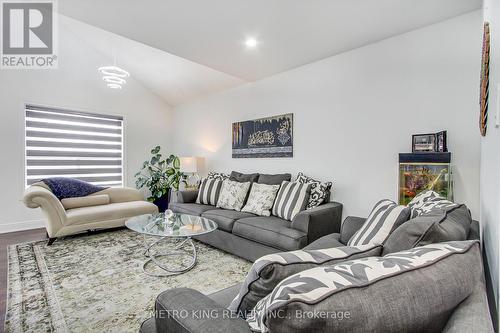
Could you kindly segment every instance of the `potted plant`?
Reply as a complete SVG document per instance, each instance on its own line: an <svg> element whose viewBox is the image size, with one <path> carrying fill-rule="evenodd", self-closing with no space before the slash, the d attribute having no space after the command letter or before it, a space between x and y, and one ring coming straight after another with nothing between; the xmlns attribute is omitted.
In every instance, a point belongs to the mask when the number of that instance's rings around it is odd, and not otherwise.
<svg viewBox="0 0 500 333"><path fill-rule="evenodd" d="M160 152L161 146L157 146L151 150L152 156L150 160L145 161L142 166L140 171L135 174L137 188L147 187L151 193L151 195L147 200L158 206L160 212L163 212L167 209L170 198L171 189L179 190L180 181L184 181L185 176L180 170L180 160L176 155L171 155L165 159Z"/></svg>

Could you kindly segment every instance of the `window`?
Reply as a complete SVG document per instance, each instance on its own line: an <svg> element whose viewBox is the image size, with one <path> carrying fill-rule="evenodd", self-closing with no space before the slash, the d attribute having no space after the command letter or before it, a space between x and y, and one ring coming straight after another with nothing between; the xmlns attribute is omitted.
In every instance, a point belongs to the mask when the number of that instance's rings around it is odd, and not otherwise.
<svg viewBox="0 0 500 333"><path fill-rule="evenodd" d="M25 106L26 167L26 187L42 179L52 177L70 177L89 182L96 185L117 186L123 186L123 117L102 115L29 105Z"/></svg>

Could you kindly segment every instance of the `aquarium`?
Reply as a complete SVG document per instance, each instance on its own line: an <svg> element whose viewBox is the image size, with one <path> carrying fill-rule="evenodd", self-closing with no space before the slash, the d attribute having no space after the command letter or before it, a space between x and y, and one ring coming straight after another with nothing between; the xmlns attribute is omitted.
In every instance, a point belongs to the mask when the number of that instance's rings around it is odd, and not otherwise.
<svg viewBox="0 0 500 333"><path fill-rule="evenodd" d="M399 153L399 204L406 205L419 193L426 190L432 190L438 193L443 197L453 201L453 185L451 159L451 153L447 152L438 152L434 153Z"/></svg>
<svg viewBox="0 0 500 333"><path fill-rule="evenodd" d="M452 184L452 179L451 164L447 163L400 163L399 168L399 203L406 206L412 199L415 196L419 193L426 190L432 190L438 193L443 197L453 201Z"/></svg>

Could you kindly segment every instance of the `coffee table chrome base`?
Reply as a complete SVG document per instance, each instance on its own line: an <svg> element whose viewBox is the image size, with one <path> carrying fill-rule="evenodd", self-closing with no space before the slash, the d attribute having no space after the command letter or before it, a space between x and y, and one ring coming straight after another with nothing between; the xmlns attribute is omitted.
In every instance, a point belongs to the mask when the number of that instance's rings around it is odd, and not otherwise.
<svg viewBox="0 0 500 333"><path fill-rule="evenodd" d="M149 258L143 265L142 269L144 273L150 276L161 277L170 276L179 274L184 273L190 270L196 265L197 259L197 253L196 248L191 238L192 237L187 237L181 242L172 249L165 252L157 253L152 251L153 247L166 239L166 238L171 239L171 237L162 237L152 243L153 244L148 245L144 234L144 243L147 249L144 251L144 255ZM186 254L191 256L191 260L187 266L177 269L167 267L156 258L160 257L173 256L186 255ZM147 271L146 266L150 263L155 265L161 269L167 273L154 273ZM190 246L187 250L181 249L186 245Z"/></svg>

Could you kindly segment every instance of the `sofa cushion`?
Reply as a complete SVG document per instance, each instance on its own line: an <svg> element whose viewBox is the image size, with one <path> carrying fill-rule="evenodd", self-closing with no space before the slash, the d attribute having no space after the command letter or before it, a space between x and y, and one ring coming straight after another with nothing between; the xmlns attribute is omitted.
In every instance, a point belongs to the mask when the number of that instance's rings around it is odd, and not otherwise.
<svg viewBox="0 0 500 333"><path fill-rule="evenodd" d="M340 241L340 234L338 233L333 233L324 236L307 245L304 249L305 250L314 250L330 248L337 247L345 246L346 245L341 242Z"/></svg>
<svg viewBox="0 0 500 333"><path fill-rule="evenodd" d="M110 204L110 200L109 195L105 194L101 194L97 195L93 195L81 197L67 198L61 200L61 203L66 210L71 209L83 207L87 207Z"/></svg>
<svg viewBox="0 0 500 333"><path fill-rule="evenodd" d="M174 202L176 203L170 203L169 205L169 209L170 209L175 213L180 213L192 215L199 216L205 212L211 210L219 210L219 209L211 205L206 205L194 203L180 203Z"/></svg>
<svg viewBox="0 0 500 333"><path fill-rule="evenodd" d="M300 172L297 176L296 182L307 184L311 184L311 190L308 203L306 209L311 209L318 206L327 201L330 195L332 184L332 182L323 182L319 181L307 176Z"/></svg>
<svg viewBox="0 0 500 333"><path fill-rule="evenodd" d="M268 217L257 217L240 219L235 222L233 228L233 234L237 235L244 238L285 251L299 249L305 246L307 242L307 236L304 232L291 228L291 223L290 222L274 216Z"/></svg>
<svg viewBox="0 0 500 333"><path fill-rule="evenodd" d="M215 206L218 202L222 186L223 186L223 181L218 179L205 178L201 181L196 200L196 203L210 205Z"/></svg>
<svg viewBox="0 0 500 333"><path fill-rule="evenodd" d="M66 211L67 216L66 223L68 225L75 225L86 224L96 222L116 220L123 219L145 214L150 214L158 212L157 208L154 204L144 201L133 201L131 202L115 203L104 205L71 209Z"/></svg>
<svg viewBox="0 0 500 333"><path fill-rule="evenodd" d="M291 179L291 174L287 173L283 173L285 174L260 174L257 182L261 184L274 185L280 185L284 181L290 181Z"/></svg>
<svg viewBox="0 0 500 333"><path fill-rule="evenodd" d="M233 181L242 182L257 182L259 175L258 173L246 174L241 173L236 171L232 171L230 176L229 179L229 180Z"/></svg>
<svg viewBox="0 0 500 333"><path fill-rule="evenodd" d="M469 211L465 205L457 205L442 209L434 209L430 212L419 216L406 222L396 229L388 238L384 245L384 254L406 250L415 247L434 243L450 241L461 241L467 239L471 227L472 219Z"/></svg>
<svg viewBox="0 0 500 333"><path fill-rule="evenodd" d="M231 210L219 209L214 209L204 212L201 216L212 220L218 224L219 229L229 232L231 232L235 221L242 218L254 217L255 215L250 213Z"/></svg>
<svg viewBox="0 0 500 333"><path fill-rule="evenodd" d="M391 200L386 199L378 202L373 209L363 225L349 240L347 245L352 246L367 244L383 244L394 229L409 219L410 209L405 206L398 205Z"/></svg>
<svg viewBox="0 0 500 333"><path fill-rule="evenodd" d="M300 212L306 209L310 195L311 185L309 184L303 184L296 182L291 182L283 181L281 185L272 209L272 215L277 216L290 221Z"/></svg>
<svg viewBox="0 0 500 333"><path fill-rule="evenodd" d="M381 257L372 257L346 261L330 266L323 266L300 272L285 279L267 296L260 300L247 320L253 331L262 332L362 332L441 332L455 308L474 292L476 286L482 282L481 255L478 240L433 244ZM304 313L329 313L329 316L302 317Z"/></svg>
<svg viewBox="0 0 500 333"><path fill-rule="evenodd" d="M264 216L270 216L271 214L270 210L273 206L277 193L279 189L280 185L271 185L255 183L252 183L249 196L245 205L242 209L242 211L253 213L257 215Z"/></svg>
<svg viewBox="0 0 500 333"><path fill-rule="evenodd" d="M358 247L347 247L347 246L317 250L299 250L272 254L264 256L255 261L240 289L239 293L229 306L228 309L245 317L261 299L265 297L284 279L299 272L316 267L330 265L346 260L372 256L380 256L382 249L382 245L365 245Z"/></svg>
<svg viewBox="0 0 500 333"><path fill-rule="evenodd" d="M251 182L240 182L228 180L224 180L222 186L217 204L217 207L225 209L240 211L244 205L250 188Z"/></svg>

